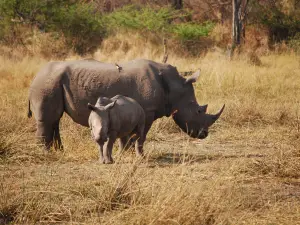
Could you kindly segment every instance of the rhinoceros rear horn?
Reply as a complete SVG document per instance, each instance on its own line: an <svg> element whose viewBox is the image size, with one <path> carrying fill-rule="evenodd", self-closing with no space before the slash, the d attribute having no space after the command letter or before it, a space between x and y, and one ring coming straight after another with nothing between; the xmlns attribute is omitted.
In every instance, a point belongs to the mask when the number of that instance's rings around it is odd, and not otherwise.
<svg viewBox="0 0 300 225"><path fill-rule="evenodd" d="M225 108L225 104L224 104L220 111L216 114L214 115L209 115L211 120L209 124L209 126L210 126L219 119L219 118L223 112L224 108Z"/></svg>

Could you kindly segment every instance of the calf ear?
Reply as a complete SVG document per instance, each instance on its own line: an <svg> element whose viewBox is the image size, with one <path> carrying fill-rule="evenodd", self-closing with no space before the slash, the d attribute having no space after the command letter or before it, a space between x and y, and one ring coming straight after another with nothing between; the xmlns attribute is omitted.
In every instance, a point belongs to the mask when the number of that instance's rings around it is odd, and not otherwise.
<svg viewBox="0 0 300 225"><path fill-rule="evenodd" d="M90 109L92 111L93 111L97 108L95 106L89 103L88 104L87 106L89 110Z"/></svg>
<svg viewBox="0 0 300 225"><path fill-rule="evenodd" d="M113 108L114 107L117 100L115 100L115 101L105 106L105 110L109 110Z"/></svg>
<svg viewBox="0 0 300 225"><path fill-rule="evenodd" d="M192 76L186 79L185 84L192 83L196 82L198 78L200 75L200 70L197 70Z"/></svg>

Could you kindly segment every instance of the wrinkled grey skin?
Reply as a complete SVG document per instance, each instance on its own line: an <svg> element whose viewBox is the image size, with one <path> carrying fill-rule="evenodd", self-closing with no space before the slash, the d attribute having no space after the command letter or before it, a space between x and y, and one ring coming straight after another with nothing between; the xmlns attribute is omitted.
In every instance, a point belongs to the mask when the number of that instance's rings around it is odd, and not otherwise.
<svg viewBox="0 0 300 225"><path fill-rule="evenodd" d="M40 70L34 79L30 87L29 96L29 109L28 116L31 116L31 108L37 123L37 136L45 145L48 149L53 143L58 148L62 148L62 145L59 133L59 121L64 111L77 123L87 127L90 110L86 107L88 103L95 104L99 96L105 96L110 98L118 94L130 97L136 100L144 109L146 118L145 123L144 135L145 137L153 122L157 119L164 116L170 116L174 111L178 112L173 115L174 122L179 125L182 130L186 132L192 137L203 139L208 135L208 129L220 116L224 108L216 115L205 114L207 106L199 106L196 100L192 83L196 81L199 75L199 71L187 79L179 75L176 68L168 64L163 64L148 60L138 59L122 64L117 65L122 69L118 70L114 64L102 63L95 60L86 60L59 62L53 62L49 63ZM123 144L127 141L125 137L120 140Z"/></svg>
<svg viewBox="0 0 300 225"><path fill-rule="evenodd" d="M134 100L124 96L118 95L110 99L105 97L100 97L97 101L95 106L89 103L88 102L88 107L91 111L88 121L91 130L91 134L94 140L98 143L100 156L99 155L99 159L102 163L107 164L113 163L112 155L112 151L113 145L116 139L124 137L135 134L136 143L135 148L137 156L142 156L143 152L144 135L145 119L145 114L143 108Z"/></svg>

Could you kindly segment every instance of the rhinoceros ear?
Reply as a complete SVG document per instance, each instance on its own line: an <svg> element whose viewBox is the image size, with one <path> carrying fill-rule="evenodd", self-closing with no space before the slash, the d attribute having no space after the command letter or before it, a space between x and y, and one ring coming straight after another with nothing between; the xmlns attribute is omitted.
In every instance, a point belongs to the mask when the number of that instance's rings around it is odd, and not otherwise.
<svg viewBox="0 0 300 225"><path fill-rule="evenodd" d="M192 83L196 82L198 78L200 75L200 70L197 70L192 76L186 79L185 84Z"/></svg>
<svg viewBox="0 0 300 225"><path fill-rule="evenodd" d="M114 107L117 100L115 100L115 101L105 106L105 110L109 110L113 108Z"/></svg>
<svg viewBox="0 0 300 225"><path fill-rule="evenodd" d="M92 111L93 111L97 108L95 106L89 103L88 104L87 106L89 110L90 109Z"/></svg>

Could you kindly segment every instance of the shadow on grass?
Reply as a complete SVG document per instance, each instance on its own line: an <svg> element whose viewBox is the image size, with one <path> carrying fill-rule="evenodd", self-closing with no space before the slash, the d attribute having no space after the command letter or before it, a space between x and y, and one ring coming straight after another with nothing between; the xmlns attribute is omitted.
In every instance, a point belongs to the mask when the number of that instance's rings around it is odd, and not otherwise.
<svg viewBox="0 0 300 225"><path fill-rule="evenodd" d="M235 155L210 154L204 154L172 153L163 153L159 155L150 156L148 159L149 167L153 167L157 166L162 167L168 167L173 165L186 164L205 163L218 160L227 159L249 158L261 158L266 156L267 155L257 154Z"/></svg>
<svg viewBox="0 0 300 225"><path fill-rule="evenodd" d="M1 208L0 213L0 224L4 224L3 225L7 224L11 224L13 222L14 218L16 215L16 208L13 206L6 208Z"/></svg>

